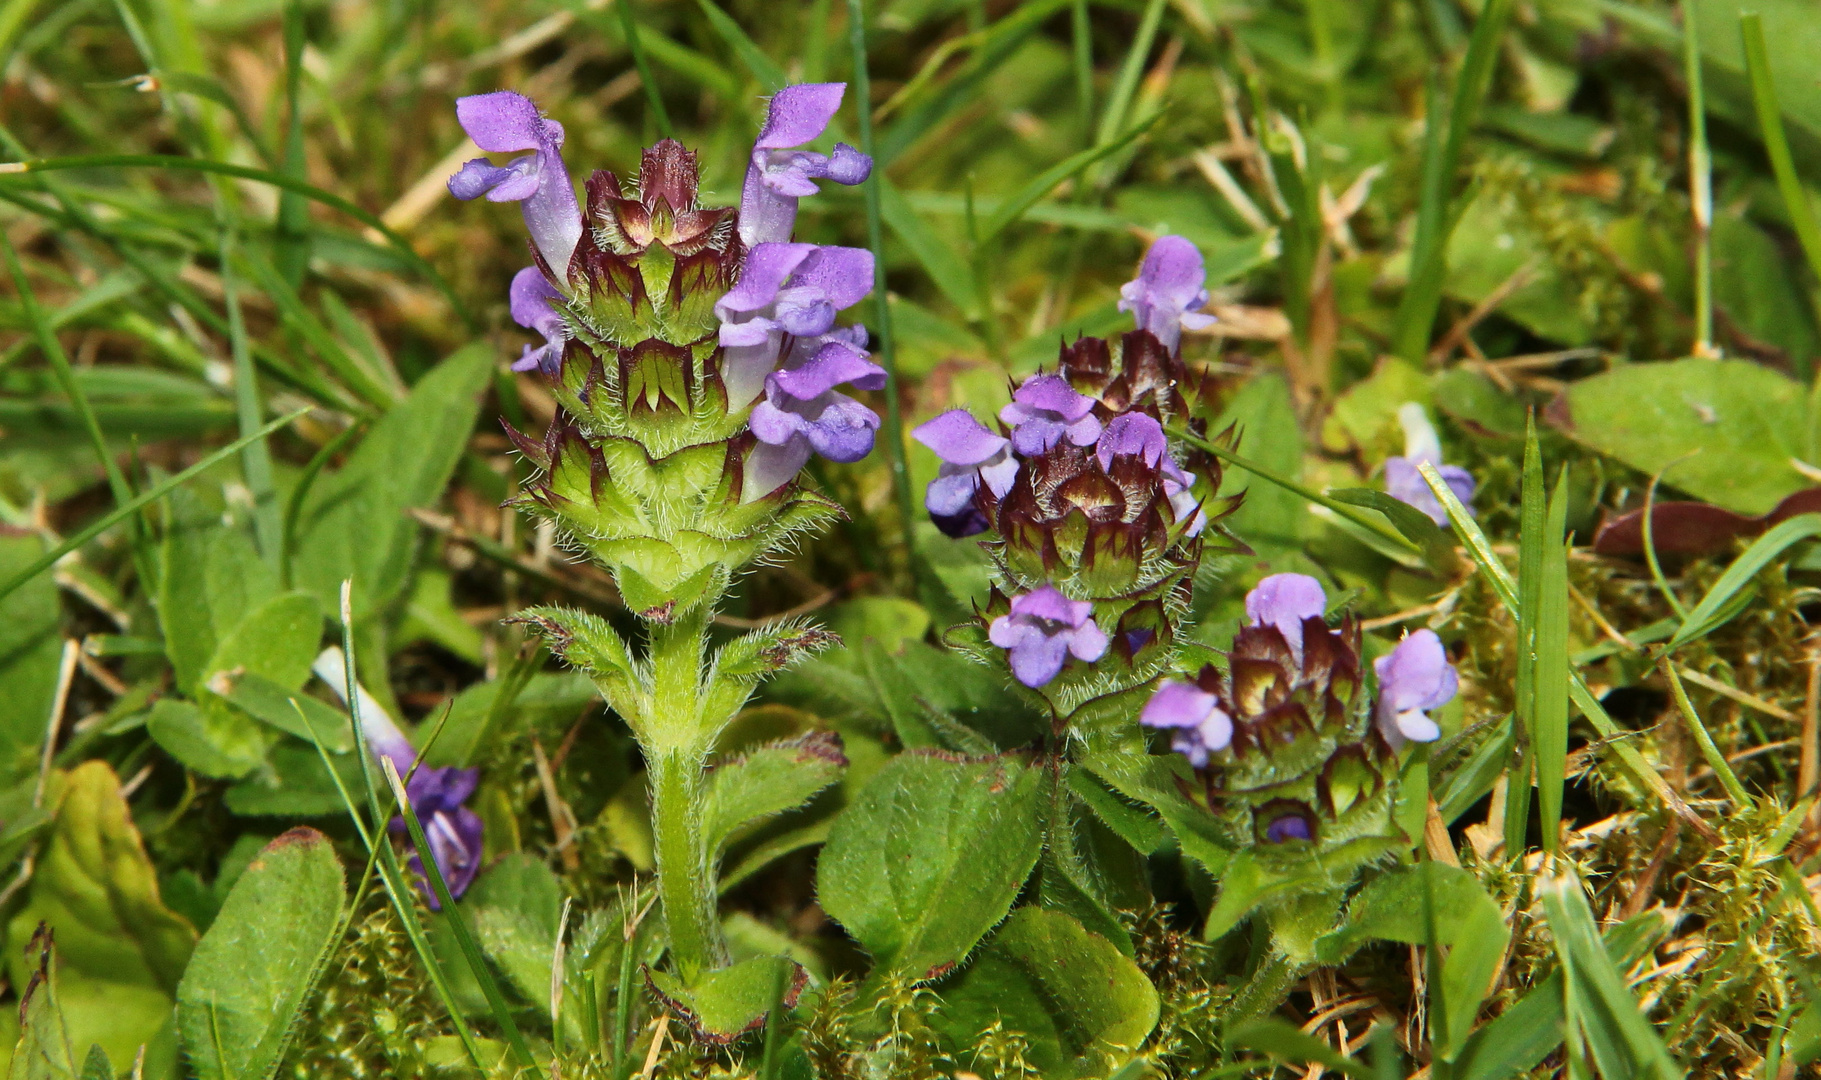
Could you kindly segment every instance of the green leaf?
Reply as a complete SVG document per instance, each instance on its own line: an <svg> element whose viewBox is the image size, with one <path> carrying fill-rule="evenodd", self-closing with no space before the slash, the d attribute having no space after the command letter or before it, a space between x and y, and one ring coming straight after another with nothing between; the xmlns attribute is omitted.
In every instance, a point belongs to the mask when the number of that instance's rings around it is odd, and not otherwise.
<svg viewBox="0 0 1821 1080"><path fill-rule="evenodd" d="M1261 1019L1244 1023L1227 1032L1228 1042L1234 1046L1255 1049L1285 1061L1299 1064L1312 1062L1361 1080L1371 1074L1361 1062L1340 1053L1323 1041L1281 1020Z"/></svg>
<svg viewBox="0 0 1821 1080"><path fill-rule="evenodd" d="M1569 730L1569 598L1565 525L1569 483L1565 467L1550 498L1547 525L1542 537L1541 576L1534 627L1535 660L1533 754L1544 850L1555 852L1559 841Z"/></svg>
<svg viewBox="0 0 1821 1080"><path fill-rule="evenodd" d="M1422 551L1424 562L1439 575L1451 578L1461 565L1450 535L1439 527L1423 512L1385 492L1356 488L1352 489L1332 489L1327 492L1328 496L1338 501L1375 510L1383 514L1398 531Z"/></svg>
<svg viewBox="0 0 1821 1080"><path fill-rule="evenodd" d="M315 594L329 611L339 610L340 582L353 578L353 606L357 612L378 613L402 595L408 583L420 528L408 512L435 504L461 458L491 371L491 347L479 344L457 351L419 380L407 397L376 423L341 470L316 482L299 514L293 573L298 585Z"/></svg>
<svg viewBox="0 0 1821 1080"><path fill-rule="evenodd" d="M19 1009L20 1036L13 1050L8 1080L67 1080L75 1075L66 1023L57 994L56 958L49 938L34 933L26 952L37 960L36 969L22 988Z"/></svg>
<svg viewBox="0 0 1821 1080"><path fill-rule="evenodd" d="M817 793L838 781L847 764L840 736L833 732L818 732L756 748L736 758L717 764L709 774L705 799L701 809L703 837L710 852L718 854L741 828L800 806Z"/></svg>
<svg viewBox="0 0 1821 1080"><path fill-rule="evenodd" d="M1802 514L1780 523L1755 540L1727 569L1708 591L1664 647L1666 653L1710 633L1739 612L1732 602L1736 594L1746 587L1764 566L1795 544L1821 535L1821 514Z"/></svg>
<svg viewBox="0 0 1821 1080"><path fill-rule="evenodd" d="M1274 373L1249 380L1228 402L1209 428L1217 433L1236 423L1240 427L1240 445L1251 460L1293 482L1301 480L1303 464L1303 443L1287 381ZM1227 523L1249 543L1282 546L1296 545L1308 516L1306 505L1295 493L1271 483L1258 483L1242 470L1227 469L1223 478L1222 496L1245 491L1245 499Z"/></svg>
<svg viewBox="0 0 1821 1080"><path fill-rule="evenodd" d="M287 739L272 748L265 766L223 792L223 804L233 813L240 816L289 818L337 816L345 813L346 805L336 784L315 747ZM335 755L331 760L344 788L349 792L358 791L363 781L359 760L351 755Z"/></svg>
<svg viewBox="0 0 1821 1080"><path fill-rule="evenodd" d="M39 576L0 600L0 781L27 775L33 768L56 690L61 649L60 630L61 617L56 585L50 576ZM44 541L32 536L0 536L0 579L9 579L44 553Z"/></svg>
<svg viewBox="0 0 1821 1080"><path fill-rule="evenodd" d="M1599 934L1579 882L1566 876L1542 880L1537 888L1564 972L1570 1022L1578 1024L1602 1076L1614 1079L1654 1076L1654 1080L1676 1080L1686 1074L1669 1054L1656 1030L1640 1011L1628 985Z"/></svg>
<svg viewBox="0 0 1821 1080"><path fill-rule="evenodd" d="M1664 482L1723 508L1754 516L1767 513L1783 498L1811 484L1790 462L1806 454L1804 387L1768 368L1749 361L1692 358L1668 362L1628 365L1570 384L1566 393L1567 414L1557 422L1571 437L1648 475L1664 471Z"/></svg>
<svg viewBox="0 0 1821 1080"><path fill-rule="evenodd" d="M332 753L345 753L353 748L353 738L348 715L341 710L309 695L292 690L262 675L249 672L223 673L210 680L210 690L260 721L306 741L318 741ZM313 609L315 599L308 597Z"/></svg>
<svg viewBox="0 0 1821 1080"><path fill-rule="evenodd" d="M472 910L477 935L486 954L498 966L518 992L541 1013L548 1013L555 940L561 915L562 887L546 863L522 853L506 857L483 874L463 902L463 907Z"/></svg>
<svg viewBox="0 0 1821 1080"><path fill-rule="evenodd" d="M162 698L154 706L147 720L147 731L159 746L192 771L213 779L239 779L266 761L267 742L259 725L211 694L194 703L173 698Z"/></svg>
<svg viewBox="0 0 1821 1080"><path fill-rule="evenodd" d="M315 597L305 592L289 592L275 597L254 608L221 639L205 669L206 673L248 673L290 691L302 686L310 674L311 664L319 650L323 631L322 613Z"/></svg>
<svg viewBox="0 0 1821 1080"><path fill-rule="evenodd" d="M80 1080L114 1080L114 1074L111 1063L103 1049L97 1044L92 1044L83 1064Z"/></svg>
<svg viewBox="0 0 1821 1080"><path fill-rule="evenodd" d="M942 986L942 1028L950 1043L965 1053L981 1032L1000 1022L1030 1041L1030 1061L1044 1077L1102 1076L1115 1055L1137 1049L1151 1033L1159 1016L1159 996L1145 975L1107 939L1091 933L1067 913L1025 906L1011 916L960 977Z"/></svg>
<svg viewBox="0 0 1821 1080"><path fill-rule="evenodd" d="M722 1046L761 1026L773 1005L781 1001L787 1008L795 1005L807 980L807 971L790 959L777 956L759 956L704 975L694 986L687 986L669 973L647 970L647 980L664 1005L686 1023L699 1041Z"/></svg>
<svg viewBox="0 0 1821 1080"><path fill-rule="evenodd" d="M8 941L25 942L41 920L52 928L59 946L58 996L73 1045L101 1044L118 1067L131 1061L140 1043L154 1043L169 1021L174 993L197 939L193 926L162 903L157 876L110 765L91 760L69 773L52 773L46 804L57 806L57 822L45 843L26 900L7 925ZM31 976L21 952L10 952L9 971L15 986L26 986Z"/></svg>
<svg viewBox="0 0 1821 1080"><path fill-rule="evenodd" d="M1439 988L1445 1005L1446 1029L1432 1035L1437 1054L1450 1061L1466 1039L1511 935L1498 905L1469 872L1431 860L1375 879L1352 901L1346 925L1318 941L1317 953L1325 962L1339 962L1367 939L1449 947ZM1425 916L1426 903L1435 911L1439 942L1430 942Z"/></svg>
<svg viewBox="0 0 1821 1080"><path fill-rule="evenodd" d="M895 970L918 980L936 977L963 960L979 939L1006 914L1039 855L1041 832L1041 772L1010 756L975 761L907 751L883 767L835 823L818 863L818 894L822 907L874 956L878 971Z"/></svg>
<svg viewBox="0 0 1821 1080"><path fill-rule="evenodd" d="M342 867L326 837L312 829L299 827L286 832L267 845L236 882L206 935L201 939L177 989L178 1023L188 1059L200 1080L270 1076L282 1059L299 1011L336 939L341 923L345 886Z"/></svg>

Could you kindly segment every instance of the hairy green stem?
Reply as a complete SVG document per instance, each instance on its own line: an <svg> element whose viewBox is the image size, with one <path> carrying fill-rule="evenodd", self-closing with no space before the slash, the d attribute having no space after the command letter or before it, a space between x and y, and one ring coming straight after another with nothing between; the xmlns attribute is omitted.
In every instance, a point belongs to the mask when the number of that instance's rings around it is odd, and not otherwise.
<svg viewBox="0 0 1821 1080"><path fill-rule="evenodd" d="M716 884L706 841L701 829L705 763L718 721L701 715L701 680L706 631L712 603L703 602L677 618L673 624L652 626L650 641L649 711L642 726L650 789L658 883L669 929L673 957L685 983L694 983L701 974L727 964L728 954L718 921Z"/></svg>

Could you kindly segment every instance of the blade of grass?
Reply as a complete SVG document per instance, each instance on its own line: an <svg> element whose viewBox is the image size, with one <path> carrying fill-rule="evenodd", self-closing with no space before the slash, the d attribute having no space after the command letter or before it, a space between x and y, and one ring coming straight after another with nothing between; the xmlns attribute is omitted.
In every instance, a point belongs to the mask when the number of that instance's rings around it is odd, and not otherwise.
<svg viewBox="0 0 1821 1080"><path fill-rule="evenodd" d="M0 177L74 169L101 168L156 168L198 172L256 181L296 193L347 215L380 233L407 264L431 282L470 329L476 329L472 314L461 303L449 283L394 230L379 218L346 199L292 177L271 171L206 159L156 154L102 154L43 158L0 164Z"/></svg>
<svg viewBox="0 0 1821 1080"><path fill-rule="evenodd" d="M1658 665L1669 684L1676 704L1703 758L1719 779L1737 809L1741 812L1754 805L1752 801L1696 711L1674 666L1666 655L1659 659Z"/></svg>
<svg viewBox="0 0 1821 1080"><path fill-rule="evenodd" d="M1679 4L1683 25L1682 44L1684 75L1687 86L1689 190L1694 229L1695 340L1692 351L1695 356L1716 356L1713 345L1713 295L1711 238L1712 212L1711 159L1706 131L1705 106L1699 38L1698 7L1686 0Z"/></svg>
<svg viewBox="0 0 1821 1080"><path fill-rule="evenodd" d="M234 365L236 407L240 434L244 437L258 428L265 411L259 390L233 268L233 230L223 229L220 248L220 271L230 332L230 347ZM253 520L255 535L262 557L273 570L282 572L284 556L284 536L279 504L274 485L269 449L262 439L248 444L241 456L242 472L253 501Z"/></svg>
<svg viewBox="0 0 1821 1080"><path fill-rule="evenodd" d="M1143 124L1136 126L1113 140L1077 153L1050 167L1001 202L995 212L981 224L978 244L988 245L1059 184L1083 171L1095 163L1125 148L1146 132L1162 114Z"/></svg>
<svg viewBox="0 0 1821 1080"><path fill-rule="evenodd" d="M1579 883L1570 877L1553 877L1540 883L1538 891L1564 972L1569 1005L1566 1013L1571 1036L1577 1027L1587 1036L1605 1076L1654 1076L1656 1080L1675 1080L1685 1075L1668 1052L1658 1034L1639 1009L1625 979L1605 947Z"/></svg>
<svg viewBox="0 0 1821 1080"><path fill-rule="evenodd" d="M283 156L279 172L302 182L307 175L300 98L303 52L307 41L302 0L285 0L282 24L285 70L286 125L283 138ZM280 272L293 289L300 287L308 264L310 249L310 233L307 201L300 193L285 190L279 197L275 225L274 258Z"/></svg>
<svg viewBox="0 0 1821 1080"><path fill-rule="evenodd" d="M1796 171L1787 139L1777 94L1771 75L1761 16L1753 12L1740 15L1740 30L1754 107L1762 141L1792 226L1815 277L1821 280L1821 228L1817 225L1812 205Z"/></svg>
<svg viewBox="0 0 1821 1080"><path fill-rule="evenodd" d="M1533 755L1544 850L1553 854L1558 846L1565 780L1569 717L1569 602L1567 572L1568 540L1565 527L1568 495L1567 468L1565 464L1550 498L1534 632L1535 662Z"/></svg>
<svg viewBox="0 0 1821 1080"><path fill-rule="evenodd" d="M617 7L625 40L639 74L649 109L661 136L667 139L674 137L671 122L663 102L643 46L637 22L633 12L631 0L618 0Z"/></svg>
<svg viewBox="0 0 1821 1080"><path fill-rule="evenodd" d="M408 799L403 783L391 758L381 758L380 765L424 870L424 874L438 900L470 969L488 1002L491 1011L521 1067L535 1070L537 1062L516 1023L511 1010L448 887L415 811Z"/></svg>
<svg viewBox="0 0 1821 1080"><path fill-rule="evenodd" d="M301 409L264 425L257 431L215 451L191 467L143 491L126 503L118 506L72 535L0 586L0 599L4 599L19 587L53 565L65 555L80 548L102 532L147 505L161 498L183 483L240 452L248 445L287 425L309 410Z"/></svg>
<svg viewBox="0 0 1821 1080"><path fill-rule="evenodd" d="M1136 33L1126 54L1097 129L1095 143L1102 146L1112 143L1120 136L1158 31L1165 6L1164 0L1149 0Z"/></svg>
<svg viewBox="0 0 1821 1080"><path fill-rule="evenodd" d="M1411 255L1409 283L1398 307L1393 330L1393 353L1414 363L1423 364L1444 285L1447 243L1453 227L1452 199L1448 189L1458 171L1461 152L1488 89L1500 38L1514 6L1514 0L1488 0L1475 24L1449 106L1445 137L1439 131L1442 97L1438 84L1432 81L1427 99L1426 125L1436 125L1438 130L1426 133L1417 224Z"/></svg>
<svg viewBox="0 0 1821 1080"><path fill-rule="evenodd" d="M1537 650L1536 623L1542 604L1543 564L1546 550L1547 494L1533 410L1527 416L1521 492L1519 555L1519 606L1512 613L1517 625L1517 652L1514 723L1520 737L1515 744L1514 767L1508 780L1505 819L1505 852L1508 859L1519 857L1526 850L1526 836L1536 759L1534 750L1537 735L1536 694Z"/></svg>
<svg viewBox="0 0 1821 1080"><path fill-rule="evenodd" d="M1088 144L1094 129L1094 73L1092 49L1093 43L1088 0L1073 0L1071 7L1071 44L1076 93L1077 122L1082 144Z"/></svg>
<svg viewBox="0 0 1821 1080"><path fill-rule="evenodd" d="M1363 514L1354 506L1329 497L1288 479L1226 448L1179 427L1166 428L1170 435L1217 456L1221 459L1312 502L1325 507L1342 517L1384 538L1396 546L1421 554L1420 547L1389 525Z"/></svg>
<svg viewBox="0 0 1821 1080"><path fill-rule="evenodd" d="M1719 836L1648 763L1636 749L1622 738L1625 734L1594 696L1581 675L1571 665L1569 672L1569 698L1595 728L1634 777L1705 839L1718 844ZM1426 482L1446 510L1451 523L1490 586L1513 616L1519 609L1519 597L1515 583L1475 521L1432 464L1422 463L1418 468Z"/></svg>
<svg viewBox="0 0 1821 1080"><path fill-rule="evenodd" d="M880 364L886 371L884 436L891 474L893 490L901 521L902 539L912 571L914 592L916 569L914 527L917 520L904 447L899 387L883 249L882 192L884 164L875 155L869 61L866 49L865 0L847 0L858 135L861 152L874 158L873 172L864 186L869 247L874 257L875 326Z"/></svg>
<svg viewBox="0 0 1821 1080"><path fill-rule="evenodd" d="M1723 617L1735 594L1747 585L1762 568L1795 544L1821 535L1821 514L1810 513L1796 516L1778 524L1758 538L1727 569L1685 618L1680 628L1663 647L1661 652L1667 654L1710 633L1725 621Z"/></svg>
<svg viewBox="0 0 1821 1080"><path fill-rule="evenodd" d="M732 49L741 62L768 93L774 93L787 85L788 79L783 69L765 53L739 25L711 0L698 0L698 4L711 29Z"/></svg>
<svg viewBox="0 0 1821 1080"><path fill-rule="evenodd" d="M377 863L382 885L439 998L451 1020L471 1064L486 1071L480 1047L456 1000L447 976L423 928L395 852L385 838L385 824L391 816L382 810L372 776L370 752L359 718L360 709L351 632L351 580L344 582L342 591L344 686L350 706L349 714L371 819L370 829L329 758L320 738L311 727L312 739L369 854L369 870Z"/></svg>

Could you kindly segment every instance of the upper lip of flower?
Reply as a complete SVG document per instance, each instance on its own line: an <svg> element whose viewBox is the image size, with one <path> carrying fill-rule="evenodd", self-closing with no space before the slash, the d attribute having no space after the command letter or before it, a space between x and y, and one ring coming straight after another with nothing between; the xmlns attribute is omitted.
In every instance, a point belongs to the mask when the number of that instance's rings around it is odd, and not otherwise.
<svg viewBox="0 0 1821 1080"><path fill-rule="evenodd" d="M469 160L449 182L450 191L458 198L471 199L485 193L495 201L520 201L526 224L539 253L556 276L566 279L569 263L583 230L580 211L560 150L565 134L560 124L542 117L533 101L511 90L458 98L456 105L459 123L480 148L489 152L534 151L531 156L518 158L501 168L482 158Z"/></svg>

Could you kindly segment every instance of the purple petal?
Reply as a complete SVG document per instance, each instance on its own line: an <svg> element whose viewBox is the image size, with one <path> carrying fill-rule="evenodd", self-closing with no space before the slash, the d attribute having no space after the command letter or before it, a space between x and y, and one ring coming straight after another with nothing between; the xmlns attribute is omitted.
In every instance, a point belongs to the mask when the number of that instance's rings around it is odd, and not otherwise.
<svg viewBox="0 0 1821 1080"><path fill-rule="evenodd" d="M1028 409L1053 413L1066 422L1075 422L1091 412L1096 402L1094 398L1075 392L1065 379L1055 373L1031 376L1014 393L1014 401Z"/></svg>
<svg viewBox="0 0 1821 1080"><path fill-rule="evenodd" d="M1167 452L1167 441L1160 423L1155 418L1143 413L1124 413L1110 421L1098 439L1097 456L1103 468L1110 468L1114 457L1118 455L1140 454L1148 466L1155 468Z"/></svg>
<svg viewBox="0 0 1821 1080"><path fill-rule="evenodd" d="M1148 702L1140 715L1140 724L1155 728L1197 728L1216 705L1217 697L1201 690L1192 683L1164 680Z"/></svg>
<svg viewBox="0 0 1821 1080"><path fill-rule="evenodd" d="M767 385L799 400L811 400L845 383L853 383L858 389L873 390L884 388L886 373L882 367L870 361L868 355L840 342L829 342L807 363L799 367L778 371L768 377Z"/></svg>
<svg viewBox="0 0 1821 1080"><path fill-rule="evenodd" d="M742 503L749 503L765 497L795 478L811 456L811 449L806 439L792 439L781 445L758 443L744 463Z"/></svg>
<svg viewBox="0 0 1821 1080"><path fill-rule="evenodd" d="M926 487L925 507L933 517L954 517L961 514L970 507L980 482L980 472L972 469L961 469L944 465L942 473Z"/></svg>
<svg viewBox="0 0 1821 1080"><path fill-rule="evenodd" d="M1402 640L1391 653L1375 661L1374 669L1379 681L1380 700L1394 712L1416 709L1427 710L1440 707L1452 699L1458 689L1458 677L1438 636L1431 630L1419 629Z"/></svg>
<svg viewBox="0 0 1821 1080"><path fill-rule="evenodd" d="M990 461L979 469L981 476L995 496L1002 497L1010 490L1015 481L1019 467L1018 461L1002 451L1002 455L998 461Z"/></svg>
<svg viewBox="0 0 1821 1080"><path fill-rule="evenodd" d="M1012 411L1018 407L1014 405L1002 410L1000 414L1001 419L1013 425L1011 439L1013 447L1023 456L1032 457L1042 454L1059 442L1066 430L1066 426L1062 421L1049 418L1043 414L1025 414L1023 420L1008 419L1018 414Z"/></svg>
<svg viewBox="0 0 1821 1080"><path fill-rule="evenodd" d="M505 169L533 170L534 185L500 179L498 172L484 173L471 161L450 182L450 190L460 198L471 198L490 187L490 198L520 200L522 213L533 241L554 273L564 278L582 229L580 210L560 152L564 137L563 126L540 115L534 102L510 90L456 99L458 121L478 146L489 152L536 151L535 159L519 159Z"/></svg>
<svg viewBox="0 0 1821 1080"><path fill-rule="evenodd" d="M791 285L813 287L824 293L835 309L843 310L857 303L871 292L874 284L874 257L870 250L837 246L819 246L792 278Z"/></svg>
<svg viewBox="0 0 1821 1080"><path fill-rule="evenodd" d="M779 292L794 271L817 250L814 244L764 243L752 248L747 254L739 281L715 305L716 314L725 321L730 314L757 312L776 302Z"/></svg>
<svg viewBox="0 0 1821 1080"><path fill-rule="evenodd" d="M1188 315L1208 302L1208 294L1203 287L1206 276L1201 254L1193 244L1180 236L1166 235L1155 242L1145 256L1138 278L1122 287L1119 309L1133 313L1138 329L1151 331L1172 353L1178 348L1183 325L1201 327L1212 321L1210 317Z"/></svg>
<svg viewBox="0 0 1821 1080"><path fill-rule="evenodd" d="M755 150L765 150L796 147L812 141L821 135L838 110L843 98L845 83L813 83L786 86L777 92L770 101L766 120L755 142Z"/></svg>
<svg viewBox="0 0 1821 1080"><path fill-rule="evenodd" d="M499 202L524 200L535 194L539 181L535 156L527 156L514 160L503 166L497 166L484 157L468 161L447 183L453 196L464 201L486 195L490 201Z"/></svg>
<svg viewBox="0 0 1821 1080"><path fill-rule="evenodd" d="M843 185L851 186L864 182L870 175L873 165L872 158L846 143L837 143L827 165L825 177Z"/></svg>
<svg viewBox="0 0 1821 1080"><path fill-rule="evenodd" d="M1008 658L1015 677L1026 686L1036 688L1045 685L1056 677L1066 660L1067 645L1060 636L1052 637L1037 634L1027 637L1009 649Z"/></svg>
<svg viewBox="0 0 1821 1080"><path fill-rule="evenodd" d="M1067 633L1069 652L1078 659L1088 663L1096 661L1103 656L1108 645L1108 639L1105 632L1090 618L1073 631Z"/></svg>
<svg viewBox="0 0 1821 1080"><path fill-rule="evenodd" d="M881 419L866 406L841 394L829 392L811 401L798 401L783 394L771 395L754 407L750 421L751 430L762 443L781 446L799 438L804 439L813 450L832 461L847 463L861 460L871 449Z"/></svg>
<svg viewBox="0 0 1821 1080"><path fill-rule="evenodd" d="M1300 656L1304 619L1322 617L1325 609L1325 593L1317 580L1307 575L1290 573L1267 576L1246 596L1246 613L1254 626L1275 626L1288 642L1293 652Z"/></svg>
<svg viewBox="0 0 1821 1080"><path fill-rule="evenodd" d="M1011 615L1015 618L1020 616L1046 620L1072 627L1079 627L1091 617L1093 606L1090 601L1071 601L1053 586L1046 584L1030 592L1012 599L1010 606Z"/></svg>
<svg viewBox="0 0 1821 1080"><path fill-rule="evenodd" d="M478 783L478 768L436 767L419 766L407 782L407 795L414 809L422 816L458 807L476 790Z"/></svg>
<svg viewBox="0 0 1821 1080"><path fill-rule="evenodd" d="M1289 813L1276 818L1267 825L1265 839L1268 843L1281 843L1293 840L1307 841L1313 839L1313 828L1309 820L1301 814Z"/></svg>
<svg viewBox="0 0 1821 1080"><path fill-rule="evenodd" d="M978 466L1003 451L1009 441L985 427L965 409L955 407L914 428L911 436L934 452L945 462L957 465Z"/></svg>

